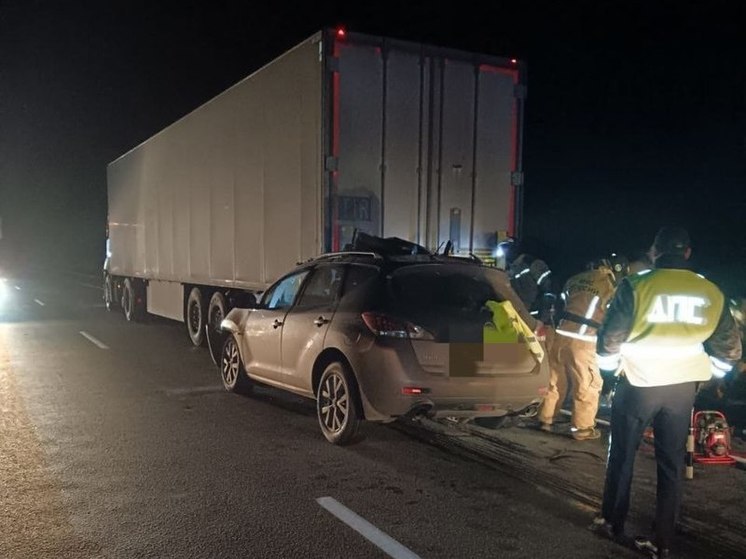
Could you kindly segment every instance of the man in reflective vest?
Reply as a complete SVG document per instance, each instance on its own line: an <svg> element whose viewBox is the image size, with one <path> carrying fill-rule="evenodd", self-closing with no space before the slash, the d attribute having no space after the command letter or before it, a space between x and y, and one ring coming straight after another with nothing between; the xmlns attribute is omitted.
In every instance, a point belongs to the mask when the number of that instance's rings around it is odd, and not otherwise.
<svg viewBox="0 0 746 559"><path fill-rule="evenodd" d="M567 393L569 379L573 386L572 436L577 440L588 440L600 438L600 432L595 429L595 420L599 404L599 397L603 384L596 358L596 333L605 314L608 304L613 296L617 279L608 259L591 264L590 269L572 277L566 282L561 297L566 304L561 320L556 328L556 335L549 354L550 374L550 386L539 411L538 418L544 431L550 431ZM618 274L622 277L626 272L626 261L617 258Z"/></svg>
<svg viewBox="0 0 746 559"><path fill-rule="evenodd" d="M713 374L720 376L728 372L742 355L738 332L723 294L712 282L687 269L691 251L688 233L680 228L663 228L657 233L651 252L654 268L629 277L619 285L598 335L597 349L600 367L604 375L620 370L624 372L616 389L612 406L611 437L601 516L595 519L592 527L604 535L623 541L625 520L628 512L635 457L645 428L652 422L655 435L655 452L657 463L657 500L654 538L638 537L634 546L654 557L667 557L672 544L683 475L686 441L697 384L709 380Z"/></svg>

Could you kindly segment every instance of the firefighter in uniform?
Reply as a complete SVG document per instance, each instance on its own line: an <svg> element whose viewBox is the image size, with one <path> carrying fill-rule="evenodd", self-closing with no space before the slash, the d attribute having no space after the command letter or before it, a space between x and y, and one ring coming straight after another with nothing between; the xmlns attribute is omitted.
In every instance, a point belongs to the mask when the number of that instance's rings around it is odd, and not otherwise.
<svg viewBox="0 0 746 559"><path fill-rule="evenodd" d="M611 424L611 436L601 516L595 518L592 528L606 536L624 542L624 526L629 507L634 461L645 428L652 422L655 434L655 452L657 463L657 500L654 538L638 537L634 546L653 557L667 557L672 543L681 490L686 442L697 384L709 380L712 375L723 376L739 360L741 353L738 331L723 294L714 284L687 268L691 252L688 232L679 228L663 228L657 233L651 252L654 268L631 276L619 285L598 335L597 349L600 368L605 378L617 370L624 371L614 394Z"/></svg>
<svg viewBox="0 0 746 559"><path fill-rule="evenodd" d="M613 296L617 280L611 262L605 259L588 265L590 269L571 277L565 284L561 297L566 305L562 317L556 328L555 339L549 350L550 380L549 388L538 414L541 429L551 432L568 390L568 380L573 384L573 404L571 434L577 440L588 440L600 438L600 432L595 429L595 420L598 410L602 381L596 359L596 332L602 320L609 302ZM626 260L614 255L619 278L626 273L627 265Z"/></svg>
<svg viewBox="0 0 746 559"><path fill-rule="evenodd" d="M551 271L546 262L527 253L523 253L512 261L507 271L510 277L511 285L528 309L535 315L539 307L540 301L544 294L551 291Z"/></svg>

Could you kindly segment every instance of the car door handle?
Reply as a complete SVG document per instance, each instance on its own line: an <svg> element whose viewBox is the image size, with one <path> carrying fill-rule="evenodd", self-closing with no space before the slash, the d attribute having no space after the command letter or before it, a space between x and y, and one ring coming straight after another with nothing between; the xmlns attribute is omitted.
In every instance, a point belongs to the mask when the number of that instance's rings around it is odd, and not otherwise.
<svg viewBox="0 0 746 559"><path fill-rule="evenodd" d="M330 322L330 319L326 319L325 317L321 316L318 317L318 318L314 320L314 324L318 327L320 327Z"/></svg>
<svg viewBox="0 0 746 559"><path fill-rule="evenodd" d="M275 329L283 325L283 321L278 320L280 319L275 319L272 325L274 329Z"/></svg>

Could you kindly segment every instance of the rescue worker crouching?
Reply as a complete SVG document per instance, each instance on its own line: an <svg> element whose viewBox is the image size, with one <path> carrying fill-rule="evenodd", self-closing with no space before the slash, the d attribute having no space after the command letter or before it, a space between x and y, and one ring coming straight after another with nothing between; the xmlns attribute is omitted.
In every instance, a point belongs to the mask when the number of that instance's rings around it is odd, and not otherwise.
<svg viewBox="0 0 746 559"><path fill-rule="evenodd" d="M655 434L655 453L657 464L657 497L654 538L638 537L634 546L654 557L668 557L674 536L674 528L681 497L686 442L697 383L709 380L715 370L719 376L726 374L741 357L739 333L720 289L703 277L689 270L688 261L691 251L688 233L681 228L662 228L656 236L651 252L654 268L629 277L619 285L598 335L597 349L599 362L605 375L612 375L620 366L624 373L614 394L611 422L611 436L601 515L595 519L592 528L603 535L626 543L624 528L630 502L634 463L645 428L652 422Z"/></svg>
<svg viewBox="0 0 746 559"><path fill-rule="evenodd" d="M614 254L615 266L608 259L592 263L587 270L570 278L565 284L561 297L565 303L562 318L557 326L555 339L549 351L550 381L548 392L543 401L538 414L541 429L551 432L567 393L569 381L573 387L573 406L571 422L571 434L577 440L599 439L601 433L594 427L603 381L598 368L596 356L596 333L601 324L608 305L614 294L616 283L627 271L627 260ZM613 267L618 269L615 275Z"/></svg>

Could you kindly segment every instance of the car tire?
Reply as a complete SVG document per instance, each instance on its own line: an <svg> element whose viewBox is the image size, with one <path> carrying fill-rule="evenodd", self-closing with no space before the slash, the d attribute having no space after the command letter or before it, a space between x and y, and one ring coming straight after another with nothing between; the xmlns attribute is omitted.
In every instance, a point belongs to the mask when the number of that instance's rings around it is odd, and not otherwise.
<svg viewBox="0 0 746 559"><path fill-rule="evenodd" d="M205 306L201 291L198 287L193 287L188 296L185 306L185 320L187 333L193 345L198 347L204 345L205 341L205 327L206 317Z"/></svg>
<svg viewBox="0 0 746 559"><path fill-rule="evenodd" d="M344 364L337 361L329 364L324 371L319 382L316 393L317 407L317 416L321 430L327 440L333 444L343 446L357 441L357 435L362 419L362 411L356 382L348 367Z"/></svg>
<svg viewBox="0 0 746 559"><path fill-rule="evenodd" d="M214 332L220 330L220 325L227 313L227 302L225 296L220 292L215 292L212 296L209 302L207 316L210 329Z"/></svg>
<svg viewBox="0 0 746 559"><path fill-rule="evenodd" d="M242 394L247 394L251 392L252 388L252 382L245 371L235 336L230 335L223 344L219 364L222 382L227 391Z"/></svg>

